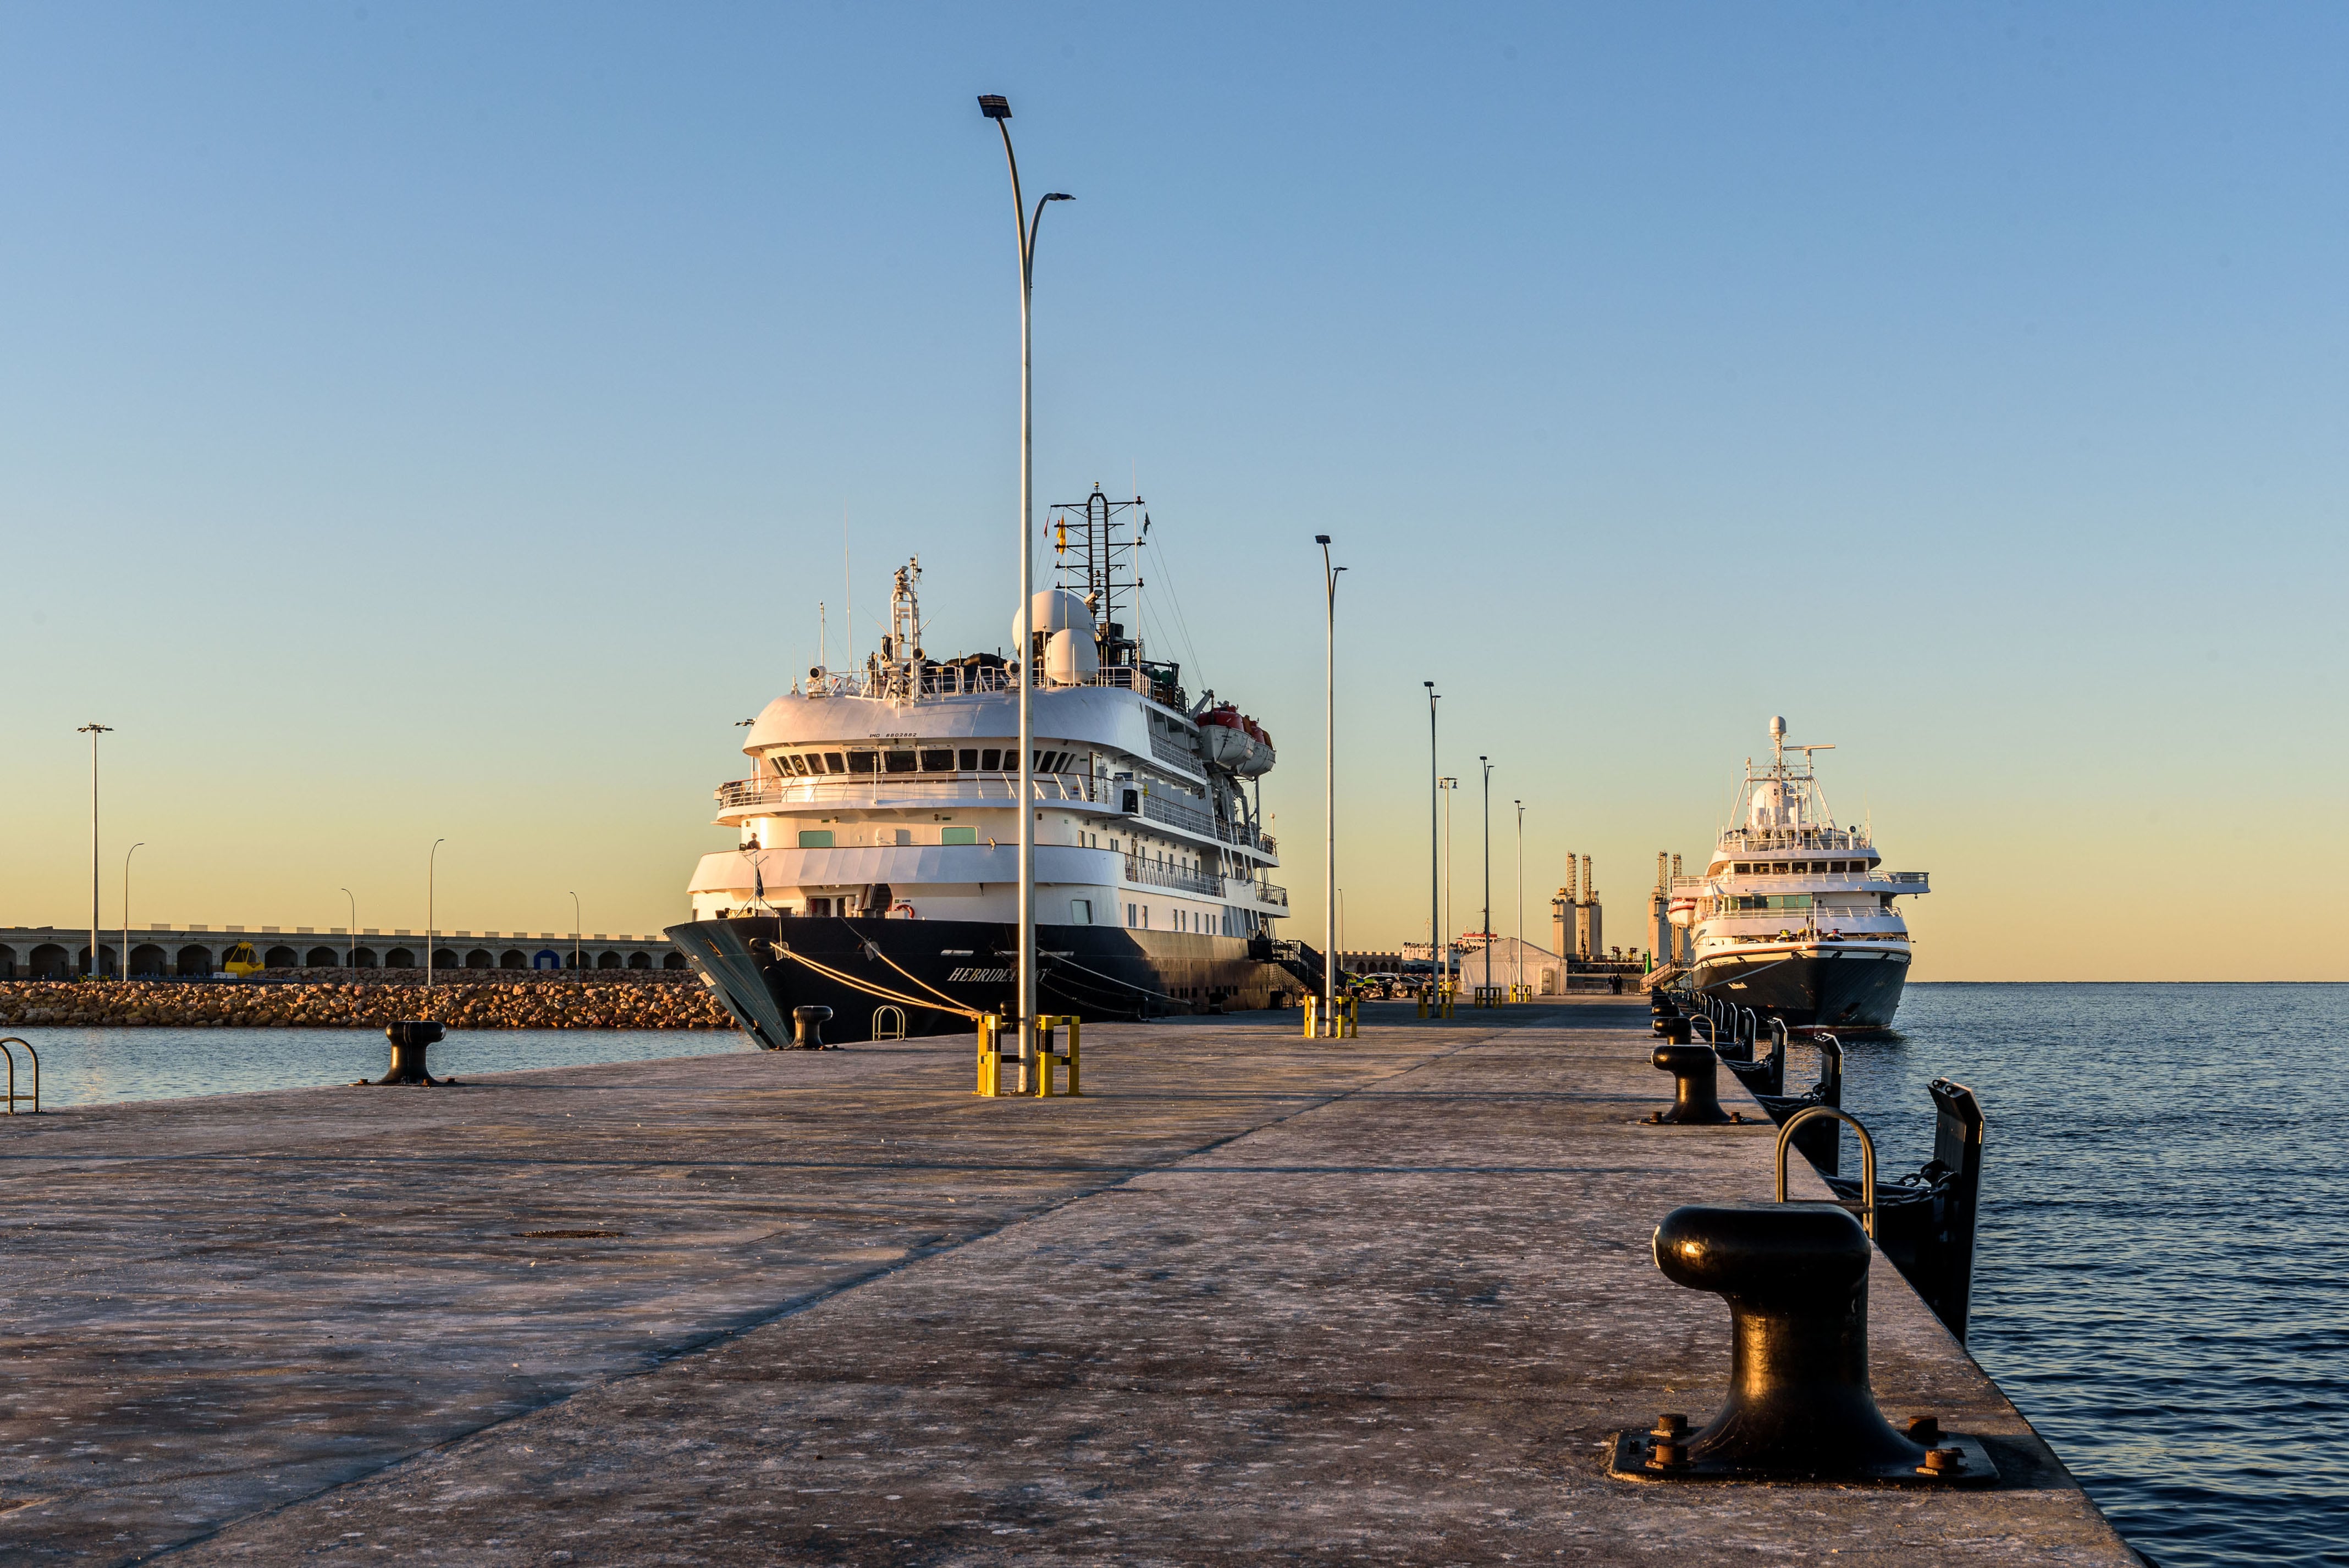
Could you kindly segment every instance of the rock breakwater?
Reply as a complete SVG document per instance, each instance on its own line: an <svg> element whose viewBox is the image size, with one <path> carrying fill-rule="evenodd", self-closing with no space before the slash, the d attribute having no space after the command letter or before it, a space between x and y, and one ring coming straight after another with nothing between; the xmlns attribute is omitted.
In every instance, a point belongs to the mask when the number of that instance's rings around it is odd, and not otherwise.
<svg viewBox="0 0 2349 1568"><path fill-rule="evenodd" d="M689 979L545 979L523 981L449 981L433 985L382 981L197 984L140 981L0 983L0 1026L127 1027L380 1026L402 1019L435 1019L453 1030L594 1028L624 1029L705 1029L731 1027L731 1020L700 985Z"/></svg>

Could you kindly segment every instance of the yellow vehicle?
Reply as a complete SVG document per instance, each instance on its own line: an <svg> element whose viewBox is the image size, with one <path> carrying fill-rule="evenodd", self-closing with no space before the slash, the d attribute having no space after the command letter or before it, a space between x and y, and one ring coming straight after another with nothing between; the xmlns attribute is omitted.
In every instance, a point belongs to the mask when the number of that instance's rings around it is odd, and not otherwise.
<svg viewBox="0 0 2349 1568"><path fill-rule="evenodd" d="M250 943L241 942L229 949L222 961L221 969L241 978L261 972L264 966L259 955Z"/></svg>

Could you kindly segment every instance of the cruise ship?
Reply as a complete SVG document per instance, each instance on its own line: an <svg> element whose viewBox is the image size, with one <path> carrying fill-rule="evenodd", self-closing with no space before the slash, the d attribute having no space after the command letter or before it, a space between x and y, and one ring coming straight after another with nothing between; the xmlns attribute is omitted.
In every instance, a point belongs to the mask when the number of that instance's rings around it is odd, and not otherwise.
<svg viewBox="0 0 2349 1568"><path fill-rule="evenodd" d="M1672 879L1668 919L1689 933L1689 982L1695 989L1784 1021L1789 1027L1868 1031L1891 1026L1909 968L1912 939L1894 900L1930 891L1923 872L1884 872L1868 827L1837 826L1816 776L1812 755L1832 746L1789 744L1785 718L1774 717L1769 725L1773 758L1759 772L1749 758L1733 823L1722 832L1703 875Z"/></svg>
<svg viewBox="0 0 2349 1568"><path fill-rule="evenodd" d="M794 1006L830 1006L825 1041L971 1031L977 1014L1017 1015L1018 663L993 653L935 660L925 651L918 557L895 573L889 630L858 669L815 668L751 720L740 746L751 771L716 789L717 823L739 833L738 847L703 856L688 882L694 919L666 933L748 1034L772 1049L790 1045ZM1190 699L1176 664L1148 659L1135 622L1148 519L1140 500L1112 501L1097 488L1085 500L1052 509L1058 585L1036 593L1007 645L1033 662L1035 865L1041 1012L1113 1020L1286 1006L1319 986L1320 954L1274 934L1288 908L1274 839L1260 823L1260 780L1276 762L1271 737L1213 690Z"/></svg>

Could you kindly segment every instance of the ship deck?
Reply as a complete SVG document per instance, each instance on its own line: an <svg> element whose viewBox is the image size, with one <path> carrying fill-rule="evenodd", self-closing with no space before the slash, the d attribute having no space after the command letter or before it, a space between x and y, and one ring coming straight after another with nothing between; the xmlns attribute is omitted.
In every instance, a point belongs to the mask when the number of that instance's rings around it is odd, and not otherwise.
<svg viewBox="0 0 2349 1568"><path fill-rule="evenodd" d="M11 1562L281 1563L302 1557L502 1563L1325 1560L1485 1561L2132 1563L2136 1560L2020 1416L1879 1256L1870 1276L1875 1388L1889 1416L1928 1411L1991 1442L2008 1482L1984 1493L1630 1485L1602 1475L1606 1435L1669 1408L1709 1411L1726 1375L1726 1312L1661 1278L1648 1233L1674 1204L1769 1195L1770 1128L1645 1129L1635 1119L1669 1098L1637 1003L1597 998L1416 1022L1408 1005L1368 1006L1359 1040L1302 1041L1294 1013L1087 1030L1083 1099L977 1100L965 1039L544 1070L442 1089L326 1088L76 1110L1 1122L16 1230L1 1272L12 1377L0 1497ZM463 1071L462 1036L434 1050L436 1068Z"/></svg>

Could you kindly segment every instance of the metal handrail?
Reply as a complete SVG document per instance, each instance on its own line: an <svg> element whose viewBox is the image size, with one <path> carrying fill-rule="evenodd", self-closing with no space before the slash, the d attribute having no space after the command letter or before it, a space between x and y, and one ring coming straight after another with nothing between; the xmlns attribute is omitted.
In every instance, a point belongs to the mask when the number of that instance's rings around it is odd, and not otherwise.
<svg viewBox="0 0 2349 1568"><path fill-rule="evenodd" d="M884 1004L874 1011L872 1021L872 1040L878 1041L884 1039L906 1039L907 1019L903 1008L894 1004ZM894 1033L885 1033L884 1029L894 1027Z"/></svg>
<svg viewBox="0 0 2349 1568"><path fill-rule="evenodd" d="M1018 795L1015 775L997 773L959 773L951 776L864 775L783 781L756 778L729 781L719 786L714 795L722 808L788 804L829 805L854 803L880 806L890 797L935 801L942 799L1011 800ZM1081 775L1039 774L1030 799L1045 803L1105 799L1109 786ZM872 799L852 802L850 797L862 795Z"/></svg>
<svg viewBox="0 0 2349 1568"><path fill-rule="evenodd" d="M1826 1117L1848 1124L1856 1132L1862 1152L1862 1206L1861 1220L1865 1233L1873 1241L1876 1237L1876 1155L1872 1139L1860 1120L1837 1108L1822 1105L1811 1107L1795 1114L1781 1125L1775 1153L1775 1198L1778 1202L1787 1202L1788 1152L1795 1131L1808 1121Z"/></svg>
<svg viewBox="0 0 2349 1568"><path fill-rule="evenodd" d="M41 1114L39 1105L40 1068L37 1053L28 1040L16 1037L0 1038L0 1054L6 1057L6 1089L5 1099L7 1115L17 1114L16 1108L20 1099L29 1099L32 1107L31 1114ZM29 1096L18 1095L16 1086L16 1064L13 1051L8 1049L9 1046L23 1046L32 1064L32 1091Z"/></svg>

